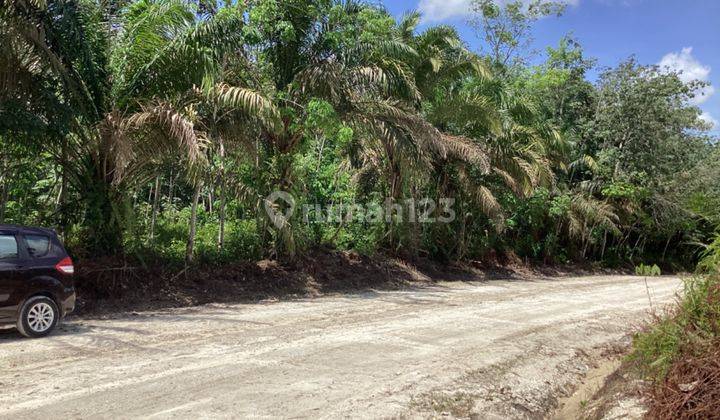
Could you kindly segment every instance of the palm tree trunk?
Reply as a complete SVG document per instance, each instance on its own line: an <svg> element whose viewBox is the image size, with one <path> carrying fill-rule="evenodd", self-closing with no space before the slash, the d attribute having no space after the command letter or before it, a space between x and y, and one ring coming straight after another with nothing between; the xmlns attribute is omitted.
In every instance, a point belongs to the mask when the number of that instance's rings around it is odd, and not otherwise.
<svg viewBox="0 0 720 420"><path fill-rule="evenodd" d="M186 263L190 264L193 262L196 231L197 217L197 213L200 196L201 192L202 182L198 182L195 188L192 205L191 212L190 225L187 245L186 250Z"/></svg>
<svg viewBox="0 0 720 420"><path fill-rule="evenodd" d="M86 247L92 256L104 256L122 254L124 248L123 243L125 216L125 200L122 189L116 188L104 179L95 179L87 184L87 188L83 191L84 195L83 200L86 204L85 217L87 230L84 239Z"/></svg>

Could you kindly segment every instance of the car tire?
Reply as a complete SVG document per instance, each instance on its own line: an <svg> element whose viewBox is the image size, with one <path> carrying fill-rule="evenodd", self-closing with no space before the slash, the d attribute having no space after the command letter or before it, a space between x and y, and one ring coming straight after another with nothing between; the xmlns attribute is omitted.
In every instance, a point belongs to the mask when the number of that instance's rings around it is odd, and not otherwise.
<svg viewBox="0 0 720 420"><path fill-rule="evenodd" d="M45 296L35 296L28 299L23 305L17 323L17 328L20 333L26 337L31 338L38 338L46 336L54 330L58 323L60 317L60 313L56 304L53 300Z"/></svg>

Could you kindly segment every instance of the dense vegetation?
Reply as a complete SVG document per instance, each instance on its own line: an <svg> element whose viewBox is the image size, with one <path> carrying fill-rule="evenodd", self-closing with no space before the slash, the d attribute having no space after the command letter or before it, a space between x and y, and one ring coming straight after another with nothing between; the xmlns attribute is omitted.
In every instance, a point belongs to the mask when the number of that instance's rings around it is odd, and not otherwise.
<svg viewBox="0 0 720 420"><path fill-rule="evenodd" d="M685 280L684 293L674 308L659 318L644 331L636 335L631 356L642 373L652 383L651 392L649 418L715 418L720 411L720 249L717 245L713 245L704 254L696 276Z"/></svg>
<svg viewBox="0 0 720 420"><path fill-rule="evenodd" d="M702 83L683 84L677 74L629 59L588 79L596 64L570 36L547 50L543 63L531 66L525 49L534 19L563 12L559 4L537 1L527 8L511 2L501 8L491 1L476 0L474 26L487 49L471 53L451 26L436 26L417 31L421 16L412 12L398 21L378 6L349 0L261 0L215 2L170 0L0 0L0 222L56 226L77 256L92 257L130 253L177 261L226 261L262 258L290 258L319 246L370 253L380 251L441 260L482 259L491 254L513 252L525 258L548 261L596 260L614 264L639 261L664 265L693 263L700 243L709 243L720 221L720 152L692 100ZM264 211L268 194L278 190L291 193L299 205L376 204L397 213L388 222L335 217L324 223L306 223L301 211L279 224ZM409 200L453 198L454 220L415 224L396 215L412 211ZM440 205L428 214L436 218L445 209Z"/></svg>

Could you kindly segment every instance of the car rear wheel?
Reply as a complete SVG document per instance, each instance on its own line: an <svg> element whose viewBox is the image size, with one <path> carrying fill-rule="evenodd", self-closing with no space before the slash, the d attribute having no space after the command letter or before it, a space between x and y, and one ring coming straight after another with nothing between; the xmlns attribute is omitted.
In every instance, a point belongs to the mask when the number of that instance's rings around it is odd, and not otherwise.
<svg viewBox="0 0 720 420"><path fill-rule="evenodd" d="M44 296L36 296L27 300L24 304L20 313L20 316L17 322L17 329L23 335L30 338L36 338L46 336L52 332L56 326L59 320L59 311L57 306L53 300Z"/></svg>

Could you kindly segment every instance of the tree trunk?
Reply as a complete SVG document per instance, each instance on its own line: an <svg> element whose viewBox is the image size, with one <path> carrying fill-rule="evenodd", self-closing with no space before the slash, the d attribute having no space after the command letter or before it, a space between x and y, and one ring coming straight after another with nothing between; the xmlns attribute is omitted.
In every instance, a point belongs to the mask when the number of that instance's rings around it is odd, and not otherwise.
<svg viewBox="0 0 720 420"><path fill-rule="evenodd" d="M418 199L418 195L416 189L415 184L412 184L411 188L412 208L412 220L410 220L410 216L408 216L408 219L411 224L412 232L412 248L411 253L414 258L418 258L421 244L420 222L418 215L419 210L425 210L417 208Z"/></svg>
<svg viewBox="0 0 720 420"><path fill-rule="evenodd" d="M4 223L5 217L6 208L9 194L9 189L7 177L5 172L6 170L5 166L6 164L4 155L0 159L0 224Z"/></svg>
<svg viewBox="0 0 720 420"><path fill-rule="evenodd" d="M665 261L669 245L675 234L674 233L670 236L669 236L666 242L663 252L662 256L662 260L663 262Z"/></svg>
<svg viewBox="0 0 720 420"><path fill-rule="evenodd" d="M174 201L174 194L175 180L175 176L171 170L170 174L169 197L169 204L172 208Z"/></svg>
<svg viewBox="0 0 720 420"><path fill-rule="evenodd" d="M96 180L88 184L84 192L83 202L86 202L85 219L86 229L83 242L91 256L104 256L122 254L124 248L123 244L124 222L124 202L122 193L104 180Z"/></svg>
<svg viewBox="0 0 720 420"><path fill-rule="evenodd" d="M0 184L0 224L4 223L5 219L5 215L7 203L9 196L9 189L4 181Z"/></svg>
<svg viewBox="0 0 720 420"><path fill-rule="evenodd" d="M400 203L400 197L402 193L402 178L400 170L394 163L391 163L390 170L390 199L386 208L386 213L385 218L389 217L388 231L388 240L392 249L397 249L400 244L400 234L399 230L405 215L400 215L397 219L392 216L396 204ZM402 211L402 207L400 207L400 211Z"/></svg>
<svg viewBox="0 0 720 420"><path fill-rule="evenodd" d="M153 204L149 236L150 243L154 242L155 230L156 222L159 209L160 187L160 176L156 176L155 182Z"/></svg>
<svg viewBox="0 0 720 420"><path fill-rule="evenodd" d="M186 252L186 263L189 264L193 262L196 231L197 217L197 213L202 186L202 182L198 182L195 188L192 205L189 232L187 245Z"/></svg>
<svg viewBox="0 0 720 420"><path fill-rule="evenodd" d="M225 154L225 148L222 139L219 140L219 156L220 160L219 175L219 188L220 200L218 212L219 214L219 227L217 244L218 250L222 251L224 247L225 237L226 206L225 168L224 164Z"/></svg>
<svg viewBox="0 0 720 420"><path fill-rule="evenodd" d="M60 223L61 233L63 240L67 240L67 236L69 229L69 223L67 203L67 199L68 185L69 183L67 169L69 159L68 154L68 149L67 138L63 139L62 152L61 174L62 178L61 185L61 190L58 201L59 201Z"/></svg>

